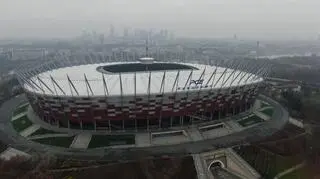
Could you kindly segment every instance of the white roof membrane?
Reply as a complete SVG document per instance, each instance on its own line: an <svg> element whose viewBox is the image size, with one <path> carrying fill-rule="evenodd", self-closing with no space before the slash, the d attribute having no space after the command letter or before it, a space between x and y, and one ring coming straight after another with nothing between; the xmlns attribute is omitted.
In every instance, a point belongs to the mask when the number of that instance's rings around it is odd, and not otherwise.
<svg viewBox="0 0 320 179"><path fill-rule="evenodd" d="M160 71L128 73L119 73L104 74L96 70L99 66L111 65L116 63L99 63L60 68L44 72L30 78L34 82L44 90L30 87L27 83L23 84L25 89L31 92L47 95L62 96L77 96L77 95L67 77L69 77L80 96L93 96L84 77L85 75L91 88L94 96L106 96L102 75L104 75L108 91L108 96L116 96L121 95L121 84L122 86L122 95L134 95L135 93L139 95L148 93L149 80L149 76L151 73L150 88L150 94L156 94L160 92L163 76L165 71ZM169 93L177 91L198 90L201 85L201 90L205 90L219 88L224 88L255 83L262 81L262 78L250 73L232 69L227 69L220 67L196 64L182 63L181 64L192 66L198 68L199 70L176 70L166 71L163 91L165 93ZM38 79L39 77L51 90L47 89ZM177 78L176 86L173 89L173 86ZM52 77L57 84L55 84L51 78ZM60 87L64 92L64 93L58 88ZM122 83L120 83L120 74L121 78ZM178 72L180 73L177 79ZM191 71L192 71L192 75L190 76ZM136 91L134 89L136 85ZM214 75L210 78L213 73Z"/></svg>

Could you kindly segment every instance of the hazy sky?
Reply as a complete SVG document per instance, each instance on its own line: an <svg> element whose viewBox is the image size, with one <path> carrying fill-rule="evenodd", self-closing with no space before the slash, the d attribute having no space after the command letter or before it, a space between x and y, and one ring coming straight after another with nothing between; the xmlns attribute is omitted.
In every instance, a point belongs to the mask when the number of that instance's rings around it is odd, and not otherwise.
<svg viewBox="0 0 320 179"><path fill-rule="evenodd" d="M80 34L82 30L95 30L101 33L108 33L109 25L112 24L116 27L116 31L122 34L122 27L138 27L165 28L175 31L177 35L197 37L231 37L235 32L239 37L246 38L315 38L320 31L320 0L0 0L0 38L11 37L72 37Z"/></svg>

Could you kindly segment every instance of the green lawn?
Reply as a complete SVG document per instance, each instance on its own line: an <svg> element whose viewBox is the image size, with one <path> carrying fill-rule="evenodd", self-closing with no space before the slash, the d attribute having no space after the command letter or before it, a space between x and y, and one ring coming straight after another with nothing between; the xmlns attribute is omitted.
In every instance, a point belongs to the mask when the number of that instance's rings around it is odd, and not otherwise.
<svg viewBox="0 0 320 179"><path fill-rule="evenodd" d="M27 111L27 107L28 109L29 105L24 105L26 106L19 107L14 110L13 114L14 116Z"/></svg>
<svg viewBox="0 0 320 179"><path fill-rule="evenodd" d="M268 108L266 109L265 109L259 112L265 113L263 114L267 115L271 117L273 115L274 109L272 108Z"/></svg>
<svg viewBox="0 0 320 179"><path fill-rule="evenodd" d="M69 147L71 144L74 138L74 136L69 136L71 137L52 137L37 139L33 139L34 142L37 142L42 144L55 146L69 148Z"/></svg>
<svg viewBox="0 0 320 179"><path fill-rule="evenodd" d="M123 145L134 144L135 142L135 136L133 135L93 135L89 144L88 148L95 148L108 146L117 145Z"/></svg>
<svg viewBox="0 0 320 179"><path fill-rule="evenodd" d="M245 127L261 122L265 121L259 117L255 115L252 116L244 119L243 119L237 122L242 126Z"/></svg>
<svg viewBox="0 0 320 179"><path fill-rule="evenodd" d="M21 132L23 130L27 128L33 124L28 118L26 115L24 116L23 116L13 121L12 122L13 127L17 132Z"/></svg>
<svg viewBox="0 0 320 179"><path fill-rule="evenodd" d="M31 136L39 135L50 134L55 134L60 132L57 132L50 130L42 128L39 128L39 129L30 135Z"/></svg>

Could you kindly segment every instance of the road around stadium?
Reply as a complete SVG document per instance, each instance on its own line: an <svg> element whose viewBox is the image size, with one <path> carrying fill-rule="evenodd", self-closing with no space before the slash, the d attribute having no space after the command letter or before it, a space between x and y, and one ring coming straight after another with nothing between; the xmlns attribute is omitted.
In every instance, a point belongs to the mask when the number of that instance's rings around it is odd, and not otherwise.
<svg viewBox="0 0 320 179"><path fill-rule="evenodd" d="M273 120L269 120L258 124L235 133L216 138L197 141L187 142L179 144L166 145L143 147L132 147L124 148L114 147L91 149L83 150L85 149L73 149L44 145L28 140L17 133L13 128L10 122L13 110L20 104L26 100L25 95L20 95L9 100L2 105L0 109L0 140L1 140L13 147L28 153L46 153L63 158L72 158L84 160L90 159L91 160L106 160L110 161L129 160L133 160L140 159L144 157L152 157L175 156L187 155L195 153L199 153L211 150L235 146L260 140L260 139L271 135L282 128L287 123L289 118L288 113L279 103L265 96L260 95L258 99L265 101L275 108L273 117L272 115Z"/></svg>

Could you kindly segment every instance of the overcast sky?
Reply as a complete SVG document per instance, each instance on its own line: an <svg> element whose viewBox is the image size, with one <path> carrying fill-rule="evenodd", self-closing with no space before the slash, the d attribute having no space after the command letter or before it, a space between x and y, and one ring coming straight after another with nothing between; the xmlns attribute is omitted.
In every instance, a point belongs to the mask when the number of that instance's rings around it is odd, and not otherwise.
<svg viewBox="0 0 320 179"><path fill-rule="evenodd" d="M95 30L101 33L108 33L108 29L111 23L116 27L116 31L122 34L122 27L136 27L165 28L175 31L177 35L183 36L202 37L232 37L235 33L241 38L285 38L299 38L306 39L315 38L320 31L320 0L0 0L0 38L13 37L73 37L80 34L82 30Z"/></svg>

